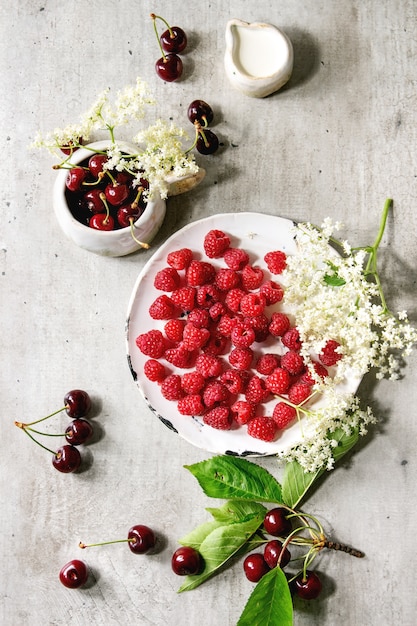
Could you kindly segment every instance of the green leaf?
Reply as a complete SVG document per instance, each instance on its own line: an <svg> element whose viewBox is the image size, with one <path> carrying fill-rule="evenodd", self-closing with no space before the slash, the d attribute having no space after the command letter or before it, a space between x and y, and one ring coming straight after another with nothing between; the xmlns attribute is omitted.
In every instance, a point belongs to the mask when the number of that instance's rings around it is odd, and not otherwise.
<svg viewBox="0 0 417 626"><path fill-rule="evenodd" d="M293 626L293 608L291 596L287 580L281 568L275 567L264 576L262 578L256 586L249 599L236 626Z"/></svg>
<svg viewBox="0 0 417 626"><path fill-rule="evenodd" d="M219 508L206 508L207 511L211 513L215 520L219 521L232 523L239 521L243 521L249 516L253 516L253 514L265 514L267 510L263 505L255 501L241 500L234 500L232 501L228 501Z"/></svg>
<svg viewBox="0 0 417 626"><path fill-rule="evenodd" d="M316 472L310 473L305 471L297 461L293 461L286 464L283 480L282 491L284 503L293 508L298 505L314 482L324 473L325 469L321 469ZM349 436L340 428L335 431L328 434L328 438L338 442L337 446L333 449L333 456L336 462L342 458L356 443L359 435L357 430L353 431Z"/></svg>
<svg viewBox="0 0 417 626"><path fill-rule="evenodd" d="M323 278L324 281L327 285L332 286L336 286L336 287L345 285L346 281L342 278L337 275L335 275L325 274Z"/></svg>
<svg viewBox="0 0 417 626"><path fill-rule="evenodd" d="M225 499L248 499L261 502L282 503L281 484L266 470L257 465L239 457L217 456L207 460L186 467L196 478L206 495L210 497Z"/></svg>
<svg viewBox="0 0 417 626"><path fill-rule="evenodd" d="M180 587L179 592L191 590L197 587L214 574L233 556L239 552L251 538L263 522L264 514L259 514L246 521L224 525L216 528L209 533L201 543L199 547L199 551L203 559L204 565L203 571L199 574L192 576L187 576L182 586Z"/></svg>

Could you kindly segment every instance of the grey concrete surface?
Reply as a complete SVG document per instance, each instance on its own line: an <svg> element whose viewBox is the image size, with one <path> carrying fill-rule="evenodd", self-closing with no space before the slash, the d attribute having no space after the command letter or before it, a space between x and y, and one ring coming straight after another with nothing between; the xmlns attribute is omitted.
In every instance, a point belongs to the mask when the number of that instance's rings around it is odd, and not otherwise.
<svg viewBox="0 0 417 626"><path fill-rule="evenodd" d="M126 360L124 328L127 304L138 273L154 251L169 235L191 221L218 212L258 211L318 223L327 215L344 222L346 239L359 245L372 242L386 197L395 199L381 248L380 259L387 296L394 310L407 309L416 322L417 142L417 4L412 0L314 1L218 0L175 3L83 0L20 0L0 3L0 140L2 159L0 251L1 376L0 504L0 622L3 626L132 625L235 625L252 588L237 565L193 592L177 595L179 581L170 570L170 556L180 537L206 519L209 501L183 466L207 458L208 454L179 439L152 416L132 381ZM166 219L151 249L119 260L99 257L75 247L60 231L52 210L53 171L49 154L27 149L38 129L47 130L76 120L103 88L120 89L140 76L147 81L158 100L155 115L170 117L187 127L186 108L193 98L203 98L213 105L221 148L216 156L200 159L208 174L196 191L170 200ZM363 549L367 557L359 561L344 555L323 555L319 567L325 578L325 592L318 602L297 604L295 626L414 626L417 607L414 581L416 505L416 354L412 355L398 383L365 380L360 392L382 419L351 456L321 483L308 500L308 510L320 516L333 537ZM286 88L264 100L249 99L231 88L223 70L225 22L234 16L247 21L266 21L283 28L293 41L295 53L294 75ZM48 456L13 425L14 420L31 421L61 406L64 393L75 386L87 389L96 401L100 439L89 447L89 469L75 475L62 475L52 469ZM61 587L56 576L63 562L79 556L78 542L123 536L134 523L149 523L163 538L163 549L152 557L133 556L123 545L81 553L94 570L97 583L78 593ZM149 14L152 10L189 32L183 81L165 85L153 71L159 53ZM275 472L274 458L261 463Z"/></svg>

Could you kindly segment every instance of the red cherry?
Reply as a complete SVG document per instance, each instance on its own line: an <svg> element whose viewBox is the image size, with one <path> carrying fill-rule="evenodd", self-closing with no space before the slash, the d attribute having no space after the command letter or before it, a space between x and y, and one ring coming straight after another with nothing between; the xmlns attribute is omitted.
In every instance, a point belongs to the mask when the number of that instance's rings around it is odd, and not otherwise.
<svg viewBox="0 0 417 626"><path fill-rule="evenodd" d="M305 579L301 573L293 582L293 587L297 596L305 600L310 600L314 599L318 597L322 589L322 584L320 578L314 572L307 570Z"/></svg>
<svg viewBox="0 0 417 626"><path fill-rule="evenodd" d="M194 575L198 573L201 567L201 555L193 548L188 546L184 546L177 549L172 556L171 563L174 573L181 576L190 575Z"/></svg>
<svg viewBox="0 0 417 626"><path fill-rule="evenodd" d="M264 522L264 527L266 532L271 535L276 536L285 536L290 532L292 527L291 522L287 517L289 513L285 508L277 507L272 509L265 515Z"/></svg>
<svg viewBox="0 0 417 626"><path fill-rule="evenodd" d="M243 564L244 571L247 578L252 582L258 582L269 570L268 564L266 562L262 554L258 553L253 553L246 557Z"/></svg>
<svg viewBox="0 0 417 626"><path fill-rule="evenodd" d="M110 215L99 213L100 214L95 214L90 218L89 223L89 227L99 230L106 231L110 231L114 230L114 219Z"/></svg>
<svg viewBox="0 0 417 626"><path fill-rule="evenodd" d="M80 445L86 443L90 439L93 434L93 428L91 424L86 419L78 418L73 420L71 424L67 428L65 432L65 437L68 443L72 445Z"/></svg>
<svg viewBox="0 0 417 626"><path fill-rule="evenodd" d="M95 154L91 156L88 162L88 166L91 173L96 179L103 170L103 166L108 160L107 155L99 154Z"/></svg>
<svg viewBox="0 0 417 626"><path fill-rule="evenodd" d="M78 588L85 584L88 578L88 570L86 564L82 561L75 559L66 564L62 567L59 573L59 577L60 581L65 587L73 589Z"/></svg>
<svg viewBox="0 0 417 626"><path fill-rule="evenodd" d="M161 79L169 82L173 82L180 78L182 74L183 68L183 64L181 58L175 54L169 53L156 61L155 66L156 72Z"/></svg>
<svg viewBox="0 0 417 626"><path fill-rule="evenodd" d="M71 142L70 141L67 145L63 146L60 148L62 152L66 155L70 155L77 150L78 150L79 146L80 145L75 145ZM82 143L82 137L78 137L77 143L81 145Z"/></svg>
<svg viewBox="0 0 417 626"><path fill-rule="evenodd" d="M66 181L66 186L69 191L75 192L80 190L83 181L85 180L86 174L85 170L81 167L74 167L69 170L67 174Z"/></svg>
<svg viewBox="0 0 417 626"><path fill-rule="evenodd" d="M105 189L105 195L108 202L114 206L118 206L122 204L127 198L129 194L128 188L126 184L121 184L115 183L117 184L109 184Z"/></svg>
<svg viewBox="0 0 417 626"><path fill-rule="evenodd" d="M199 136L196 143L196 148L200 154L208 155L216 152L219 146L219 141L217 135L208 129L204 128L204 130L200 131Z"/></svg>
<svg viewBox="0 0 417 626"><path fill-rule="evenodd" d="M57 450L54 455L52 459L52 463L55 468L59 471L63 473L71 473L76 471L79 467L81 463L81 456L79 450L75 447L71 445L64 445Z"/></svg>
<svg viewBox="0 0 417 626"><path fill-rule="evenodd" d="M264 552L264 558L266 562L271 569L276 567L277 563L282 551L282 543L277 540L271 540L265 545ZM285 550L281 558L280 567L283 568L287 565L291 558L291 554L286 547Z"/></svg>
<svg viewBox="0 0 417 626"><path fill-rule="evenodd" d="M136 554L143 554L147 552L155 546L156 540L154 532L147 526L143 525L135 525L129 530L128 535L128 544L131 551Z"/></svg>
<svg viewBox="0 0 417 626"><path fill-rule="evenodd" d="M213 119L214 114L211 106L204 101L199 99L192 102L190 104L187 111L187 116L191 123L197 122L204 127L210 125Z"/></svg>
<svg viewBox="0 0 417 626"><path fill-rule="evenodd" d="M131 220L136 221L139 217L142 210L138 207L133 207L130 205L126 205L118 209L117 214L117 221L121 227L127 227L131 225Z"/></svg>
<svg viewBox="0 0 417 626"><path fill-rule="evenodd" d="M101 189L93 189L84 194L83 201L87 206L88 209L93 213L106 213L106 207L101 197L102 193L103 193Z"/></svg>
<svg viewBox="0 0 417 626"><path fill-rule="evenodd" d="M187 38L185 33L181 27L174 26L162 33L160 40L162 48L167 52L172 53L179 53L183 52L187 45Z"/></svg>
<svg viewBox="0 0 417 626"><path fill-rule="evenodd" d="M91 399L89 395L86 391L78 389L73 389L65 394L64 399L64 406L66 410L67 415L73 419L78 418L84 417L89 411L91 407Z"/></svg>

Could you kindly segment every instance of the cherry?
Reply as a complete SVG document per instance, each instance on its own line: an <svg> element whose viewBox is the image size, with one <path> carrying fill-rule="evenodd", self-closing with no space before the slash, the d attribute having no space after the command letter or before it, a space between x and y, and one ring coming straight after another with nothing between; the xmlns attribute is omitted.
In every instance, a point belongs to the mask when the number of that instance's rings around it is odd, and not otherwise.
<svg viewBox="0 0 417 626"><path fill-rule="evenodd" d="M64 445L57 450L54 454L52 459L52 463L55 468L59 471L63 473L71 473L76 471L79 467L81 463L81 456L79 450L75 447L71 445Z"/></svg>
<svg viewBox="0 0 417 626"><path fill-rule="evenodd" d="M271 535L276 536L285 536L290 532L292 527L291 522L287 517L289 512L284 508L278 507L277 508L271 509L265 516L263 524L266 532Z"/></svg>
<svg viewBox="0 0 417 626"><path fill-rule="evenodd" d="M92 175L96 178L103 172L103 168L104 164L108 161L107 155L101 154L95 154L91 156L88 162L88 167Z"/></svg>
<svg viewBox="0 0 417 626"><path fill-rule="evenodd" d="M189 546L182 546L175 551L172 556L171 563L172 569L174 573L180 576L193 575L197 574L201 567L201 556L195 549Z"/></svg>
<svg viewBox="0 0 417 626"><path fill-rule="evenodd" d="M89 226L97 230L110 231L114 230L114 219L110 215L99 213L92 215L89 221Z"/></svg>
<svg viewBox="0 0 417 626"><path fill-rule="evenodd" d="M243 564L244 571L246 576L249 581L253 582L257 582L269 571L269 567L262 554L258 553L253 553L246 557Z"/></svg>
<svg viewBox="0 0 417 626"><path fill-rule="evenodd" d="M264 558L266 562L271 569L276 567L277 563L282 551L282 543L277 540L271 540L265 545L264 552ZM291 554L286 547L280 561L280 567L283 568L287 565L291 558Z"/></svg>
<svg viewBox="0 0 417 626"><path fill-rule="evenodd" d="M70 155L77 150L82 143L82 137L79 137L76 142L76 144L70 141L68 144L60 147L61 151L66 155Z"/></svg>
<svg viewBox="0 0 417 626"><path fill-rule="evenodd" d="M183 68L183 64L181 58L177 55L173 53L168 53L170 54L165 55L156 61L155 66L156 72L161 79L169 82L173 82L180 78L182 74Z"/></svg>
<svg viewBox="0 0 417 626"><path fill-rule="evenodd" d="M201 129L199 132L199 136L196 143L196 148L199 153L206 155L212 154L217 151L219 145L219 141L217 136L213 132L208 129Z"/></svg>
<svg viewBox="0 0 417 626"><path fill-rule="evenodd" d="M79 547L83 549L91 547L107 545L118 543L127 543L131 551L136 554L144 554L153 548L156 543L156 538L154 532L148 526L142 525L134 525L128 532L128 537L125 539L121 539L96 543L86 544L82 542L79 543Z"/></svg>
<svg viewBox="0 0 417 626"><path fill-rule="evenodd" d="M81 186L86 176L86 171L81 167L73 167L68 171L66 179L66 186L68 190L73 192L81 190Z"/></svg>
<svg viewBox="0 0 417 626"><path fill-rule="evenodd" d="M83 417L88 413L91 407L91 400L89 394L85 391L78 389L74 389L66 393L64 397L64 403L67 415L73 419Z"/></svg>
<svg viewBox="0 0 417 626"><path fill-rule="evenodd" d="M183 29L177 26L172 26L162 33L160 38L161 44L163 48L166 52L173 53L180 53L184 51L187 45L187 37Z"/></svg>
<svg viewBox="0 0 417 626"><path fill-rule="evenodd" d="M127 198L129 194L128 188L126 184L110 183L112 184L107 185L105 189L105 196L108 202L114 206L118 206L122 204Z"/></svg>
<svg viewBox="0 0 417 626"><path fill-rule="evenodd" d="M131 225L131 220L135 221L139 218L141 211L140 207L136 207L136 208L131 205L126 205L118 209L117 214L117 221L121 227L127 227Z"/></svg>
<svg viewBox="0 0 417 626"><path fill-rule="evenodd" d="M88 570L86 564L82 561L75 559L66 564L62 567L59 573L59 577L60 581L65 587L73 589L78 588L85 584L88 578Z"/></svg>
<svg viewBox="0 0 417 626"><path fill-rule="evenodd" d="M74 445L80 445L86 442L90 439L93 434L93 428L91 424L86 419L78 418L73 420L71 424L67 428L65 432L65 438L69 444Z"/></svg>
<svg viewBox="0 0 417 626"><path fill-rule="evenodd" d="M297 596L305 600L309 600L314 599L318 597L322 589L322 584L320 579L315 572L307 570L304 578L302 573L298 575L296 579L293 582L293 587Z"/></svg>
<svg viewBox="0 0 417 626"><path fill-rule="evenodd" d="M191 102L188 108L187 115L189 120L193 123L197 122L203 126L203 127L207 127L212 122L214 115L211 106L204 101L199 99Z"/></svg>
<svg viewBox="0 0 417 626"><path fill-rule="evenodd" d="M91 213L106 213L106 207L101 197L102 193L102 189L93 189L84 194L83 198L83 202Z"/></svg>

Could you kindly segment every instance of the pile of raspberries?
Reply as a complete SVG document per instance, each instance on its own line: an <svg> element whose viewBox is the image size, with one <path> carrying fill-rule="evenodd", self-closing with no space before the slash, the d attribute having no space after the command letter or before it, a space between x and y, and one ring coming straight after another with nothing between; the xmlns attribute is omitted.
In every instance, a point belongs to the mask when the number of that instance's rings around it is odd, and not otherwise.
<svg viewBox="0 0 417 626"><path fill-rule="evenodd" d="M155 274L154 288L160 292L149 308L150 318L163 322L163 330L152 329L136 337L136 345L148 359L144 365L144 376L159 385L165 399L175 402L179 413L185 416L200 416L204 423L216 429L227 430L245 426L250 436L268 442L275 440L280 432L297 418L297 406L308 402L315 381L300 353L301 344L298 330L287 315L273 307L283 300L285 288L276 280L270 280L270 275L279 276L286 267L286 254L279 250L268 252L264 259L269 275L261 268L251 264L248 252L232 246L229 235L215 228L206 233L203 244L207 259L223 259L225 267L217 268L209 261L197 259L190 248L182 248L169 253L166 259L167 266ZM320 378L330 375L326 367L334 366L341 357L338 341L329 340L313 366ZM278 352L257 353L257 348L267 341L279 347ZM271 405L270 400L275 401L267 416L264 410Z"/></svg>

